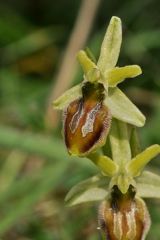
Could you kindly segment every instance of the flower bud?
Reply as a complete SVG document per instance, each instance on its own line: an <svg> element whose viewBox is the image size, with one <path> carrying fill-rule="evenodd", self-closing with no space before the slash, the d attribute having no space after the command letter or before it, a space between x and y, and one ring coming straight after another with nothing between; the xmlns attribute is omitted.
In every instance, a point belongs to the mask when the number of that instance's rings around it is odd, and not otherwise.
<svg viewBox="0 0 160 240"><path fill-rule="evenodd" d="M70 103L66 110L64 112L64 137L66 145L70 154L76 155L83 156L89 153L94 150L98 147L101 147L105 143L108 132L110 127L111 117L110 111L107 107L103 105L104 95L105 97L104 91L105 92L103 85L99 83L94 83L86 82L82 88L82 98L77 99Z"/></svg>
<svg viewBox="0 0 160 240"><path fill-rule="evenodd" d="M111 195L111 198L107 200L102 202L99 209L99 227L107 240L144 240L149 230L150 226L150 218L145 202L141 198L135 197L135 193L134 189L130 184L130 188L126 194L122 194L119 189L115 186L113 187L113 191Z"/></svg>

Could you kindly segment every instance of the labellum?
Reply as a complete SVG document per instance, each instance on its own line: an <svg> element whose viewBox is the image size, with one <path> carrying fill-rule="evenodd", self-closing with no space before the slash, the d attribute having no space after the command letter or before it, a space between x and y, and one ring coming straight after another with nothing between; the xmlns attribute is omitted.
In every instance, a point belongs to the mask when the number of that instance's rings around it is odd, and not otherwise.
<svg viewBox="0 0 160 240"><path fill-rule="evenodd" d="M105 143L106 139L110 126L111 119L111 115L110 111L103 103L105 95L105 90L102 84L96 83L85 82L82 88L82 97L77 99L70 103L68 107L64 110L64 135L65 143L67 147L69 153L73 155L83 156L89 153L94 150L98 147L100 147Z"/></svg>
<svg viewBox="0 0 160 240"><path fill-rule="evenodd" d="M150 227L150 217L146 205L142 199L135 196L135 191L131 184L128 191L125 195L121 193L117 186L113 186L113 191L110 199L105 201L100 205L99 212L99 226L103 234L107 240L144 240L147 233Z"/></svg>

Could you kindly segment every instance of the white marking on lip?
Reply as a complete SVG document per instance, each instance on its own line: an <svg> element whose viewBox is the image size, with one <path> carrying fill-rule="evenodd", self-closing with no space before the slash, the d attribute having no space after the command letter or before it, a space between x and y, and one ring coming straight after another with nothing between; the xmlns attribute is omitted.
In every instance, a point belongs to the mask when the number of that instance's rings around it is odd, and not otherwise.
<svg viewBox="0 0 160 240"><path fill-rule="evenodd" d="M127 235L128 239L132 239L131 240L135 239L136 235L136 228L135 213L135 208L134 204L132 204L131 209L132 210L126 213L126 217L127 221L128 229Z"/></svg>
<svg viewBox="0 0 160 240"><path fill-rule="evenodd" d="M93 132L94 124L96 116L96 114L99 110L101 106L101 104L99 103L88 113L87 114L87 115L85 123L82 127L82 136L85 137L86 137L87 134Z"/></svg>
<svg viewBox="0 0 160 240"><path fill-rule="evenodd" d="M78 107L78 109L74 115L73 116L70 123L69 122L69 127L72 133L76 133L75 132L78 126L80 120L84 113L83 107L83 103L81 100Z"/></svg>
<svg viewBox="0 0 160 240"><path fill-rule="evenodd" d="M122 230L122 217L123 217L121 212L117 212L113 214L114 221L113 225L114 224L113 232L115 237L116 237L117 240L119 239L120 240L122 237L122 233L123 235Z"/></svg>

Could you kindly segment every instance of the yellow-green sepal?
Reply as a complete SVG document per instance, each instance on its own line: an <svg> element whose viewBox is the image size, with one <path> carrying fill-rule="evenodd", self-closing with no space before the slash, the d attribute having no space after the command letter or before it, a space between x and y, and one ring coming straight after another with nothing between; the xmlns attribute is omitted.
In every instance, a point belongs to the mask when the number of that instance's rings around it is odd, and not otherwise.
<svg viewBox="0 0 160 240"><path fill-rule="evenodd" d="M96 64L89 58L84 50L80 50L77 55L77 58L82 68L85 75L87 75L87 73L93 69L97 68Z"/></svg>
<svg viewBox="0 0 160 240"><path fill-rule="evenodd" d="M137 195L144 198L160 198L160 176L156 174L149 171L143 171L143 172L140 176L136 178L136 181Z"/></svg>
<svg viewBox="0 0 160 240"><path fill-rule="evenodd" d="M104 39L102 43L100 55L97 65L102 73L106 74L105 73L108 69L112 69L116 65L119 55L122 39L122 29L121 22L120 18L114 16L112 17L106 32Z"/></svg>
<svg viewBox="0 0 160 240"><path fill-rule="evenodd" d="M68 193L65 198L67 205L71 206L79 204L86 202L100 201L104 200L107 196L109 192L108 191L109 178L106 177L101 174L99 174L81 182L74 186Z"/></svg>
<svg viewBox="0 0 160 240"><path fill-rule="evenodd" d="M133 125L140 127L144 126L145 122L145 117L140 111L128 98L118 87L114 87L116 88L109 88L108 91L108 96L106 96L104 103L110 110L113 117L120 120Z"/></svg>
<svg viewBox="0 0 160 240"><path fill-rule="evenodd" d="M63 110L66 106L67 108L68 104L76 99L81 97L82 95L82 90L81 92L82 84L79 84L73 87L68 90L54 101L53 103L53 107L56 109Z"/></svg>

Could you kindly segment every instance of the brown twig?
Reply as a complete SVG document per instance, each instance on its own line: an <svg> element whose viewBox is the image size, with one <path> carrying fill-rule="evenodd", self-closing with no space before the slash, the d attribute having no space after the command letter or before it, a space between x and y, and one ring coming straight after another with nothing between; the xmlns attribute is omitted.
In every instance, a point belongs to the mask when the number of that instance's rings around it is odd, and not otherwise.
<svg viewBox="0 0 160 240"><path fill-rule="evenodd" d="M58 116L56 111L53 111L53 109L51 105L52 101L55 99L67 89L68 89L72 81L74 76L77 69L76 59L75 57L78 50L82 48L87 40L88 37L95 18L96 13L101 0L83 0L80 8L78 16L76 21L71 35L60 67L56 78L53 82L56 82L52 88L49 98L48 102L48 106L45 119L47 128L54 128L57 126L58 120Z"/></svg>

